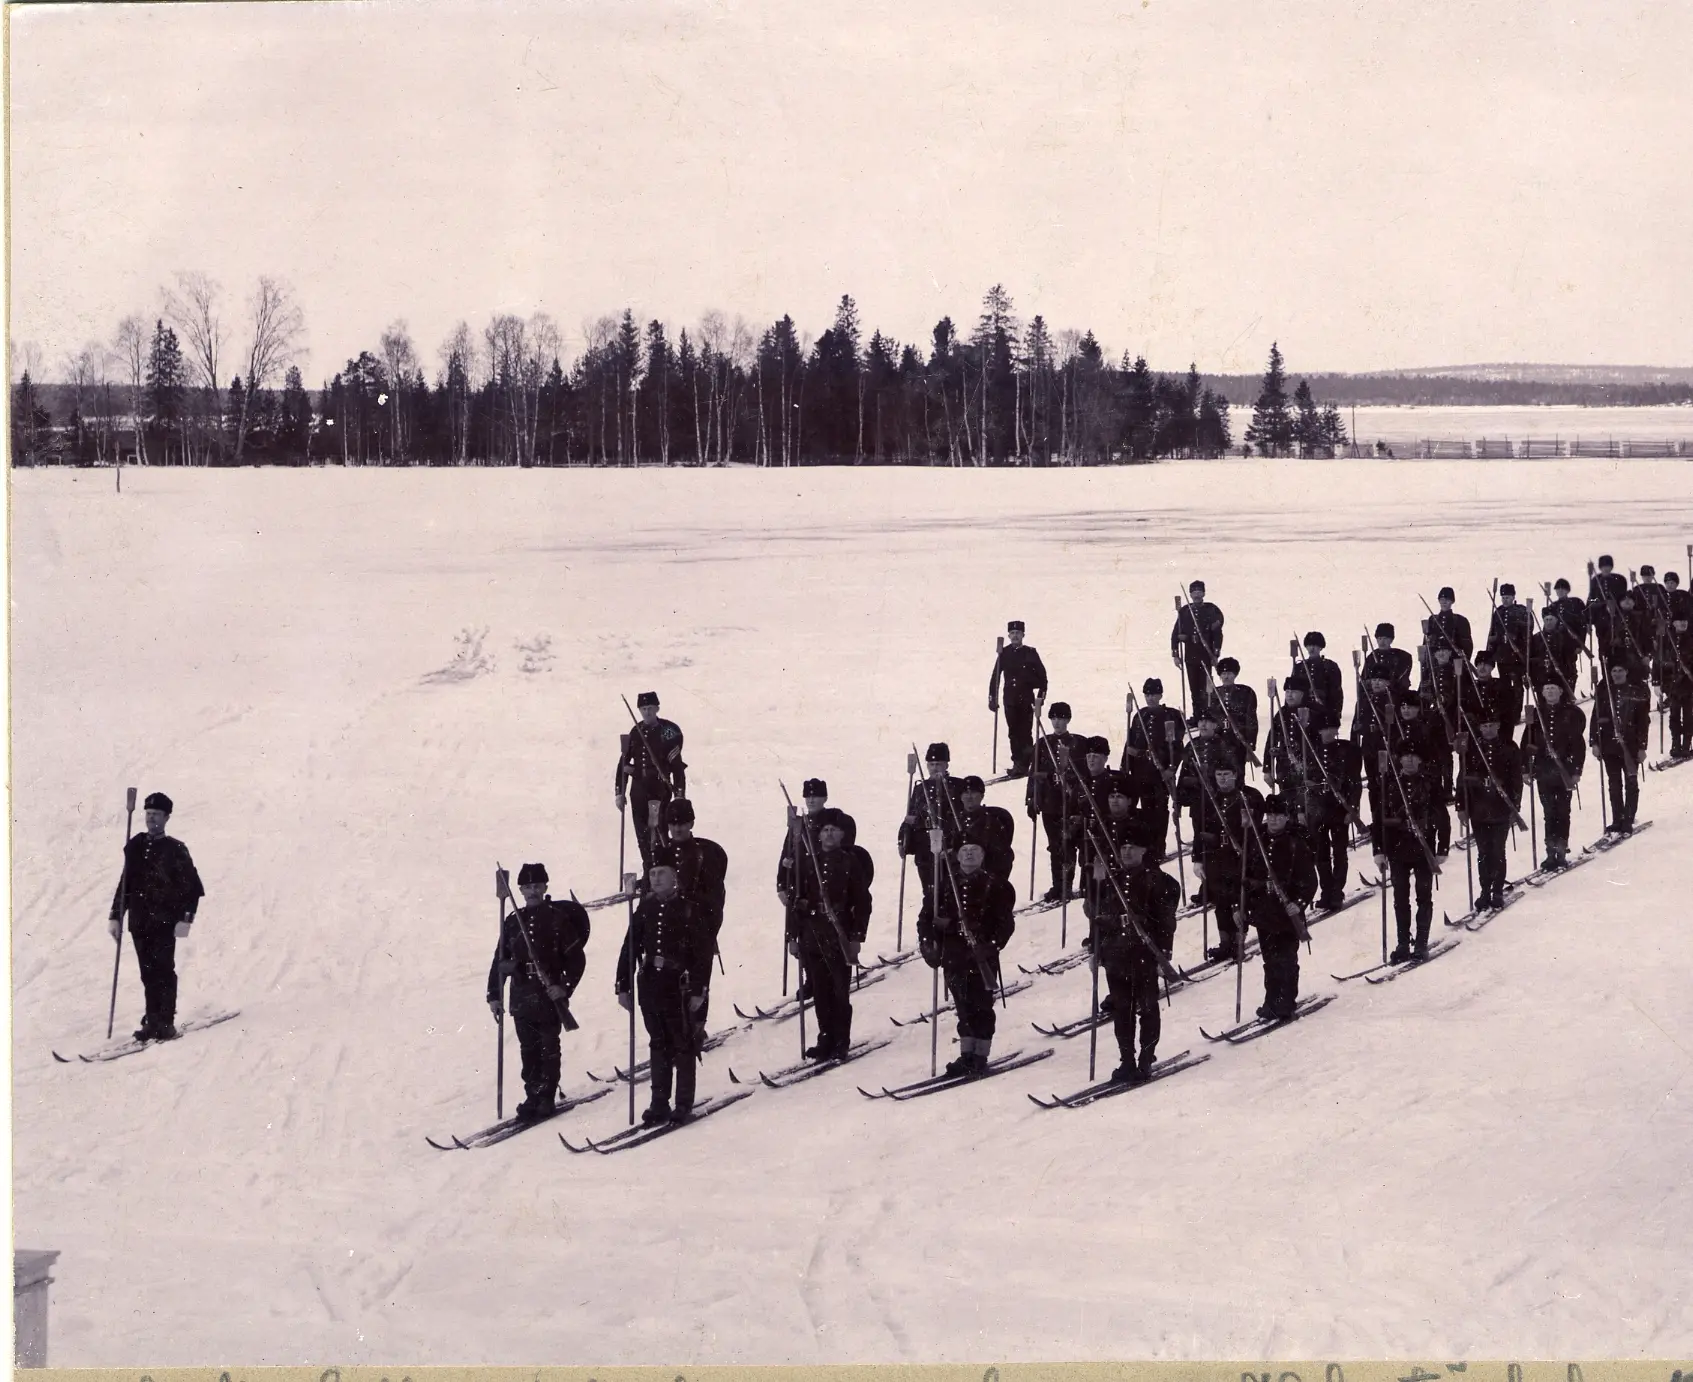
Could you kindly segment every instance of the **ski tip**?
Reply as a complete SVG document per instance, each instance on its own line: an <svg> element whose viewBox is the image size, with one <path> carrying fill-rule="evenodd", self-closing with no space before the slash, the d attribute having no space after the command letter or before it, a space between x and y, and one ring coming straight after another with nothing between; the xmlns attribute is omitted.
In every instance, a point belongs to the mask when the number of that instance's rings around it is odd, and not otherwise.
<svg viewBox="0 0 1693 1382"><path fill-rule="evenodd" d="M764 1072L760 1072L760 1080L765 1087L773 1089L778 1089L782 1087Z"/></svg>
<svg viewBox="0 0 1693 1382"><path fill-rule="evenodd" d="M731 1083L737 1085L744 1083L735 1073L732 1067L728 1067L727 1072L728 1079Z"/></svg>
<svg viewBox="0 0 1693 1382"><path fill-rule="evenodd" d="M445 1145L438 1142L432 1137L425 1135L426 1142L432 1147L439 1151L448 1151L456 1149L454 1146Z"/></svg>
<svg viewBox="0 0 1693 1382"><path fill-rule="evenodd" d="M56 1051L51 1052L54 1059L61 1063L73 1063L72 1058L62 1055Z"/></svg>
<svg viewBox="0 0 1693 1382"><path fill-rule="evenodd" d="M566 1150L574 1154L582 1154L591 1149L592 1145L590 1142L587 1146L578 1147L569 1142L561 1133L559 1136L559 1140Z"/></svg>

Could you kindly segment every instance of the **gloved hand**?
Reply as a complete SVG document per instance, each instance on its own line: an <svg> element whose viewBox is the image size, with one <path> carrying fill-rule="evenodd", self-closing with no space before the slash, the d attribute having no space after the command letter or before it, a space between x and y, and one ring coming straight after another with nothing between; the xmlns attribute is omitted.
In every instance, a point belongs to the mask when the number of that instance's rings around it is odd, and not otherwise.
<svg viewBox="0 0 1693 1382"><path fill-rule="evenodd" d="M1097 974L1100 967L1100 963L1097 954L1090 952L1087 959L1087 963L1091 973Z"/></svg>
<svg viewBox="0 0 1693 1382"><path fill-rule="evenodd" d="M858 966L861 949L861 943L855 939L847 938L846 951L849 964Z"/></svg>
<svg viewBox="0 0 1693 1382"><path fill-rule="evenodd" d="M1302 908L1295 902L1290 901L1285 904L1285 910L1288 917L1292 920L1298 921L1303 918L1304 913Z"/></svg>
<svg viewBox="0 0 1693 1382"><path fill-rule="evenodd" d="M706 994L690 995L687 1001L687 1008L690 1015L696 1014L704 1007L706 1000Z"/></svg>
<svg viewBox="0 0 1693 1382"><path fill-rule="evenodd" d="M617 1000L620 1007L627 1012L632 1011L632 999L630 991L626 989L621 989L617 991Z"/></svg>
<svg viewBox="0 0 1693 1382"><path fill-rule="evenodd" d="M491 1013L496 1021L503 1019L504 1013L504 1009L498 998L490 1001L488 1005Z"/></svg>
<svg viewBox="0 0 1693 1382"><path fill-rule="evenodd" d="M617 808L621 813L626 807L626 796L621 792L614 792L614 801Z"/></svg>
<svg viewBox="0 0 1693 1382"><path fill-rule="evenodd" d="M568 1000L569 992L563 985L553 984L546 987L546 994L550 1001L557 1002Z"/></svg>
<svg viewBox="0 0 1693 1382"><path fill-rule="evenodd" d="M778 898L784 910L791 906L791 896L786 890L778 889Z"/></svg>
<svg viewBox="0 0 1693 1382"><path fill-rule="evenodd" d="M118 940L121 934L121 923L119 917L109 917L107 926L108 932L114 941Z"/></svg>
<svg viewBox="0 0 1693 1382"><path fill-rule="evenodd" d="M919 942L920 953L922 958L931 969L940 967L941 959L938 943L931 939L925 939Z"/></svg>
<svg viewBox="0 0 1693 1382"><path fill-rule="evenodd" d="M1385 877L1388 861L1386 855L1378 852L1373 857L1378 873L1378 877Z"/></svg>
<svg viewBox="0 0 1693 1382"><path fill-rule="evenodd" d="M997 712L998 708L999 708L997 698L990 696L989 698L988 705L991 712Z"/></svg>
<svg viewBox="0 0 1693 1382"><path fill-rule="evenodd" d="M793 957L798 958L800 953L800 944L797 937L790 937L787 941L787 953Z"/></svg>
<svg viewBox="0 0 1693 1382"><path fill-rule="evenodd" d="M185 939L190 935L191 922L187 920L183 920L176 923L174 929L174 934L177 939Z"/></svg>

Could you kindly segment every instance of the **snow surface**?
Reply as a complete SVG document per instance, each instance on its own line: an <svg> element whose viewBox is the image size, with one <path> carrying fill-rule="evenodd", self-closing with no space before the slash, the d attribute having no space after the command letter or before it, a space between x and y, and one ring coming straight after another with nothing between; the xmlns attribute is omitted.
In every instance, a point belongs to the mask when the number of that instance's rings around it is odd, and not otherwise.
<svg viewBox="0 0 1693 1382"><path fill-rule="evenodd" d="M1490 580L1581 579L1589 555L1675 565L1693 529L1686 463L1219 464L1057 472L128 471L120 498L106 472L13 472L15 1195L18 1241L59 1250L51 1341L56 1365L330 1362L779 1362L1152 1357L1661 1355L1693 1349L1686 1295L1693 1053L1686 1020L1692 771L1647 776L1642 814L1654 829L1517 906L1431 967L1378 989L1353 982L1323 1014L1167 1082L1081 1111L1040 1112L1025 1099L1086 1081L1085 1037L1033 1068L914 1104L869 1103L852 1089L927 1073L929 1032L888 1025L927 1004L930 977L914 964L862 995L856 1033L897 1038L856 1068L773 1093L627 1156L570 1157L553 1134L604 1135L623 1125L620 1093L494 1150L438 1154L422 1140L491 1122L494 1033L482 996L496 922L493 863L547 862L558 894L610 892L618 858L611 781L624 694L655 688L684 731L701 829L730 852L730 902L711 1026L779 992L778 781L824 775L879 861L871 948L893 949L906 748L946 738L959 773L988 768L986 677L1006 617L1024 617L1080 727L1121 741L1124 684L1164 676L1173 593L1203 575L1252 684L1284 674L1289 635L1320 626L1339 655L1381 617L1409 631L1443 582L1483 628ZM90 1050L103 1036L112 951L104 927L129 785L169 791L209 892L180 961L183 1014L239 1005L238 1021L107 1066L58 1066L48 1050ZM565 1060L568 1090L623 1057L626 1030L609 982L622 916L600 912ZM1372 903L1318 927L1302 985L1316 992L1378 953L1379 913ZM1087 970L1040 980L1002 1015L996 1052L1046 1045L1028 1026L1085 1010ZM796 1025L747 1032L705 1059L701 1095L794 1058ZM1233 1016L1233 982L1222 978L1177 996L1160 1052L1171 1055ZM1021 922L1006 967L1057 954L1059 919ZM1599 835L1598 777L1589 770L1576 840ZM126 947L119 1024L139 1016L139 985ZM1460 857L1436 905L1462 910ZM1177 960L1196 958L1198 923L1182 923Z"/></svg>

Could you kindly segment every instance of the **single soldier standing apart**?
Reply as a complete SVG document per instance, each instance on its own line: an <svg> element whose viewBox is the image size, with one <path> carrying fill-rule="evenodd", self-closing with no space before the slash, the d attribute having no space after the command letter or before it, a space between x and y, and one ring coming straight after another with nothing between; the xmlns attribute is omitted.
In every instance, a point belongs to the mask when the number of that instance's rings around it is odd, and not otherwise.
<svg viewBox="0 0 1693 1382"><path fill-rule="evenodd" d="M943 971L947 990L955 1004L961 1055L945 1067L946 1075L981 1075L987 1070L996 1023L993 977L997 971L998 953L1013 935L1015 895L1011 886L986 871L983 847L966 843L957 849L956 869L941 863L935 889L925 901L918 922L919 946L926 964Z"/></svg>
<svg viewBox="0 0 1693 1382"><path fill-rule="evenodd" d="M847 846L842 812L827 807L816 817L816 841L799 838L794 900L789 910L788 935L789 951L800 959L807 981L817 1020L817 1043L803 1053L806 1058L820 1061L848 1059L852 1024L851 980L869 924L872 906L869 880L856 853ZM805 828L796 817L795 834Z"/></svg>
<svg viewBox="0 0 1693 1382"><path fill-rule="evenodd" d="M1205 582L1196 579L1189 586L1187 600L1178 611L1170 641L1172 659L1180 667L1185 667L1192 699L1191 704L1196 711L1208 704L1210 675L1223 643L1224 616L1219 607L1205 600Z"/></svg>
<svg viewBox="0 0 1693 1382"><path fill-rule="evenodd" d="M710 925L697 907L680 894L677 869L661 848L649 875L649 892L637 909L619 961L616 983L618 1002L627 1009L632 1001L631 987L639 976L636 993L650 1042L651 1102L641 1121L649 1126L666 1121L686 1122L691 1115L695 1097L696 1013L704 1007L704 985L700 977L709 975L714 950ZM675 1089L674 1111L671 1104L672 1082Z"/></svg>
<svg viewBox="0 0 1693 1382"><path fill-rule="evenodd" d="M489 973L486 999L497 1021L506 1011L501 996L505 980L510 978L509 1006L521 1051L525 1098L514 1111L519 1122L532 1122L550 1116L554 1110L561 1071L560 1034L563 1014L585 968L585 948L590 932L590 916L577 902L553 900L547 895L548 873L543 863L525 863L519 870L517 882L525 904L506 915Z"/></svg>
<svg viewBox="0 0 1693 1382"><path fill-rule="evenodd" d="M1020 620L1011 620L1007 626L1007 643L998 653L990 679L989 711L999 708L1003 679L1003 702L1012 758L1010 778L1024 777L1029 773L1032 750L1032 724L1036 703L1044 700L1048 686L1046 669L1036 649L1024 642L1025 624Z"/></svg>
<svg viewBox="0 0 1693 1382"><path fill-rule="evenodd" d="M667 803L674 796L685 796L686 763L682 759L683 733L675 723L660 718L658 693L646 690L636 697L640 721L631 727L626 750L620 755L615 776L614 799L620 811L625 807L626 795L631 812L644 873L650 870L653 840L649 825L649 802Z"/></svg>
<svg viewBox="0 0 1693 1382"><path fill-rule="evenodd" d="M1167 961L1173 953L1180 888L1176 880L1149 861L1149 836L1131 827L1117 849L1116 866L1100 894L1100 904L1094 921L1095 943L1090 963L1104 970L1120 1062L1111 1079L1140 1084L1150 1077L1161 1032L1159 1001L1160 956ZM1141 930L1137 931L1125 912L1125 900ZM1140 1027L1138 1057L1136 1049L1136 1024ZM1148 948L1147 941L1158 947L1159 955Z"/></svg>
<svg viewBox="0 0 1693 1382"><path fill-rule="evenodd" d="M109 914L109 933L117 941L126 909L145 995L145 1014L133 1037L141 1042L175 1039L179 1034L175 1026L177 979L174 964L176 940L187 938L204 890L186 844L164 832L174 805L165 793L153 792L144 799L145 829L125 843L123 872Z"/></svg>

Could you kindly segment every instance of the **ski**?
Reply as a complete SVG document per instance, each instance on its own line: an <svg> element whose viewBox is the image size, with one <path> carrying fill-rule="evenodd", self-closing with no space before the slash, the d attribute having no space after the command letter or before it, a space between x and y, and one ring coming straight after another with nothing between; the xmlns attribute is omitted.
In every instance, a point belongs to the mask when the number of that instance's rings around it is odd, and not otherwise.
<svg viewBox="0 0 1693 1382"><path fill-rule="evenodd" d="M635 889L637 875L625 873L622 890L613 894L591 900L580 904L585 910L592 911L638 899L638 895Z"/></svg>
<svg viewBox="0 0 1693 1382"><path fill-rule="evenodd" d="M770 1089L782 1089L825 1073L891 1044L891 1036L878 1039L851 1043L847 1057L815 1061L806 1060L772 1072L758 1072L758 1081ZM753 1082L740 1079L731 1068L728 1073L732 1084L749 1084Z"/></svg>
<svg viewBox="0 0 1693 1382"><path fill-rule="evenodd" d="M68 1056L52 1050L53 1059L61 1063L102 1063L123 1058L140 1052L153 1046L171 1044L154 1041L142 1042L132 1038L91 1052ZM238 1009L212 1015L186 1019L177 1025L178 1037L219 1025L241 1015Z"/></svg>
<svg viewBox="0 0 1693 1382"><path fill-rule="evenodd" d="M1283 1027L1326 1006L1335 1000L1336 994L1312 995L1298 1000L1292 1017L1284 1019L1269 1019L1257 1017L1216 1034L1210 1033L1201 1027L1201 1034L1206 1040L1214 1042L1227 1041L1232 1044L1239 1044Z"/></svg>
<svg viewBox="0 0 1693 1382"><path fill-rule="evenodd" d="M1538 888L1592 861L1598 856L1581 852L1573 856L1568 856L1562 866L1555 868L1538 868L1517 881L1527 886Z"/></svg>
<svg viewBox="0 0 1693 1382"><path fill-rule="evenodd" d="M1693 761L1693 755L1685 755L1678 758L1672 755L1658 760L1647 765L1649 770L1655 772L1663 772Z"/></svg>
<svg viewBox="0 0 1693 1382"><path fill-rule="evenodd" d="M1483 929L1504 910L1522 899L1527 893L1512 882L1507 887L1502 906L1497 908L1478 906L1454 919L1443 913L1443 925L1453 929L1462 928L1474 932Z"/></svg>
<svg viewBox="0 0 1693 1382"><path fill-rule="evenodd" d="M782 1021L797 1015L800 1001L797 995L783 1000L769 1010L755 1005L751 1014L742 1010L734 1004L735 1013L746 1022ZM852 991L855 992L884 980L895 965L887 968L865 969L854 982ZM811 1000L808 992L806 1001L809 1005Z"/></svg>
<svg viewBox="0 0 1693 1382"><path fill-rule="evenodd" d="M1019 963L1018 970L1025 975L1054 975L1064 973L1085 963L1089 953L1083 948L1066 954L1055 960L1042 964L1038 964L1031 968Z"/></svg>
<svg viewBox="0 0 1693 1382"><path fill-rule="evenodd" d="M652 1125L637 1124L600 1141L587 1140L583 1146L576 1146L559 1134L560 1141L569 1152L581 1154L591 1151L604 1154L624 1151L639 1146L687 1126L752 1096L755 1090L750 1088L710 1097L694 1105L688 1117L682 1121L667 1121Z"/></svg>
<svg viewBox="0 0 1693 1382"><path fill-rule="evenodd" d="M1609 833L1582 849L1583 854L1590 856L1606 852L1650 827L1653 822L1649 820L1636 824L1628 833Z"/></svg>
<svg viewBox="0 0 1693 1382"><path fill-rule="evenodd" d="M1366 972L1363 977L1372 985L1387 983L1456 948L1460 942L1457 938L1445 937L1431 944L1423 957L1377 967L1376 971Z"/></svg>
<svg viewBox="0 0 1693 1382"><path fill-rule="evenodd" d="M918 953L916 949L900 951L890 957L878 955L873 963L861 966L861 973L868 974L886 969L890 970L900 968L916 957Z"/></svg>
<svg viewBox="0 0 1693 1382"><path fill-rule="evenodd" d="M1048 901L1043 898L1023 905L1015 909L1014 915L1021 917L1042 913L1060 908L1063 904L1058 900ZM1080 900L1077 896L1070 900L1079 904Z"/></svg>
<svg viewBox="0 0 1693 1382"><path fill-rule="evenodd" d="M1064 1108L1078 1108L1125 1091L1142 1088L1159 1080L1203 1064L1211 1058L1211 1053L1203 1053L1195 1057L1191 1051L1184 1052L1156 1063L1146 1079L1126 1080L1108 1080L1091 1085L1070 1095L1054 1095L1049 1101L1031 1093L1027 1097L1039 1107L1045 1109Z"/></svg>
<svg viewBox="0 0 1693 1382"><path fill-rule="evenodd" d="M900 1028L929 1023L931 1016L930 1011L924 1011L904 1021L893 1017L889 1019L895 1026ZM1001 991L1005 997L1013 996L1029 988L1032 983L1032 979L1023 979L1006 986ZM949 1001L937 1009L941 1015L953 1011L955 1005ZM996 1000L1000 995L995 993Z"/></svg>
<svg viewBox="0 0 1693 1382"><path fill-rule="evenodd" d="M1338 906L1331 909L1317 908L1315 915L1312 919L1313 923L1339 914L1376 896L1379 889L1380 884L1365 884L1350 894L1345 896Z"/></svg>
<svg viewBox="0 0 1693 1382"><path fill-rule="evenodd" d="M980 1074L938 1075L893 1088L884 1087L875 1093L859 1086L859 1092L869 1099L888 1099L904 1101L981 1080L1046 1059L1054 1053L1050 1047L1034 1053L1025 1054L1019 1050L990 1060L985 1071Z"/></svg>
<svg viewBox="0 0 1693 1382"><path fill-rule="evenodd" d="M733 1036L750 1028L745 1025L726 1028L707 1037L700 1047L701 1053L717 1049ZM585 1072L590 1080L600 1084L611 1085L629 1082L629 1074L620 1067L614 1065L614 1074L609 1077L602 1077L590 1070ZM639 1083L646 1081L650 1076L650 1061L642 1061L634 1067L634 1082Z"/></svg>
<svg viewBox="0 0 1693 1382"><path fill-rule="evenodd" d="M471 1150L494 1145L584 1104L593 1102L611 1092L610 1087L603 1087L582 1095L557 1101L551 1114L544 1118L527 1121L509 1118L462 1137L453 1134L448 1143L441 1143L426 1134L424 1139L435 1149L443 1151L460 1150Z"/></svg>

